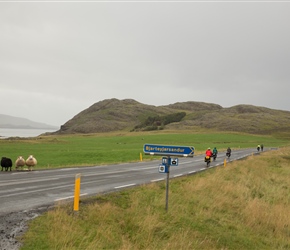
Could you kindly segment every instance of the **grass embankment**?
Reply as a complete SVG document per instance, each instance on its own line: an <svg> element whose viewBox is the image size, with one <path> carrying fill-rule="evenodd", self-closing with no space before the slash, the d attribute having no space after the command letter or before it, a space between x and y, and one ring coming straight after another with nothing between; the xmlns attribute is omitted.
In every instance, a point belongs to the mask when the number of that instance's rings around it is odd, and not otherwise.
<svg viewBox="0 0 290 250"><path fill-rule="evenodd" d="M273 147L289 145L289 140L279 139L268 136L258 136L235 133L191 133L179 131L177 132L167 132L129 133L120 133L83 135L63 136L43 136L26 139L6 139L0 140L1 156L10 157L14 162L20 155L26 158L32 154L37 159L38 163L35 169L44 169L77 166L86 166L110 164L118 163L139 161L145 143L170 145L191 146L195 147L195 154L202 153L209 147L217 147L220 151L225 149L229 146L232 148L251 148L255 147L259 144L263 143L265 147ZM143 154L143 160L155 159L158 157L146 156Z"/></svg>
<svg viewBox="0 0 290 250"><path fill-rule="evenodd" d="M170 180L168 213L165 209L165 183L161 182L126 190L116 193L98 196L89 200L82 200L79 213L74 215L72 204L59 206L55 209L44 214L31 222L28 231L23 238L24 244L21 250L32 249L158 249L282 249L290 249L290 195L289 191L290 183L290 148L286 148L275 151L266 152L257 156L252 156L244 160L235 162L191 176Z"/></svg>

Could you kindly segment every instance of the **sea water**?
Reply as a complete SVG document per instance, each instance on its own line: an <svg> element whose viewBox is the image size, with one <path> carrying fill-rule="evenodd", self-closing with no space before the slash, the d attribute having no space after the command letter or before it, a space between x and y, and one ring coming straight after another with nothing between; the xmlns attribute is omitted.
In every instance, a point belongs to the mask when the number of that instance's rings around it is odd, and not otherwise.
<svg viewBox="0 0 290 250"><path fill-rule="evenodd" d="M41 129L14 129L4 128L0 128L0 140L1 138L16 137L34 137L38 136L47 132L54 132L57 130Z"/></svg>

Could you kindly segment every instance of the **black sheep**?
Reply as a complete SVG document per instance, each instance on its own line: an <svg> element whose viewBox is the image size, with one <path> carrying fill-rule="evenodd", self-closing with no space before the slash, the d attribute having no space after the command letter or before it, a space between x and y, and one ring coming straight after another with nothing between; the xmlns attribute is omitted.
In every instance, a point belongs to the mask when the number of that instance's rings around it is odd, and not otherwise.
<svg viewBox="0 0 290 250"><path fill-rule="evenodd" d="M12 160L10 158L2 157L1 161L1 165L2 169L1 170L2 172L4 167L6 172L7 170L8 172L9 167L11 172L12 164Z"/></svg>

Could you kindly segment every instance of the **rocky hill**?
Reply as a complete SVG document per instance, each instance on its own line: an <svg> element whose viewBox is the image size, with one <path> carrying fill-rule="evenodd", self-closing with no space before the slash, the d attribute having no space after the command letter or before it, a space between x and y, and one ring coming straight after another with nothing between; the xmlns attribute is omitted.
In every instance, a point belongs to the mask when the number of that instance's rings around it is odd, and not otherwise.
<svg viewBox="0 0 290 250"><path fill-rule="evenodd" d="M90 107L79 113L61 127L55 134L92 133L98 133L116 131L131 131L169 129L180 129L184 130L201 129L212 129L218 131L232 131L259 134L271 134L278 131L285 131L290 132L290 111L277 110L249 105L239 105L228 108L224 108L219 105L215 104L191 101L182 103L176 103L164 106L155 106L143 104L131 99L120 100L116 99L107 99L94 104Z"/></svg>

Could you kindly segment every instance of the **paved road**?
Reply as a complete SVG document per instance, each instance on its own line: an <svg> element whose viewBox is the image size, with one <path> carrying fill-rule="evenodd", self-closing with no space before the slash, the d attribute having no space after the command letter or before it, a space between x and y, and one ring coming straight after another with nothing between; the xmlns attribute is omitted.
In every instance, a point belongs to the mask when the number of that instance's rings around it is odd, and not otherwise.
<svg viewBox="0 0 290 250"><path fill-rule="evenodd" d="M31 172L0 172L0 198L1 202L0 209L0 215L4 213L22 211L45 205L52 205L59 201L73 199L74 195L75 179L76 174L81 174L81 196L87 196L99 193L113 191L135 186L147 183L166 180L167 175L159 172L158 170L161 163L161 156L159 160L145 162L89 167L80 167L51 170L35 170ZM170 166L170 178L174 178L185 175L194 174L200 171L206 170L203 154L192 158L179 158L179 166ZM240 159L257 153L256 149L245 149L241 150L234 150L229 161ZM213 167L224 164L225 152L220 152L216 161L211 163L211 167Z"/></svg>

